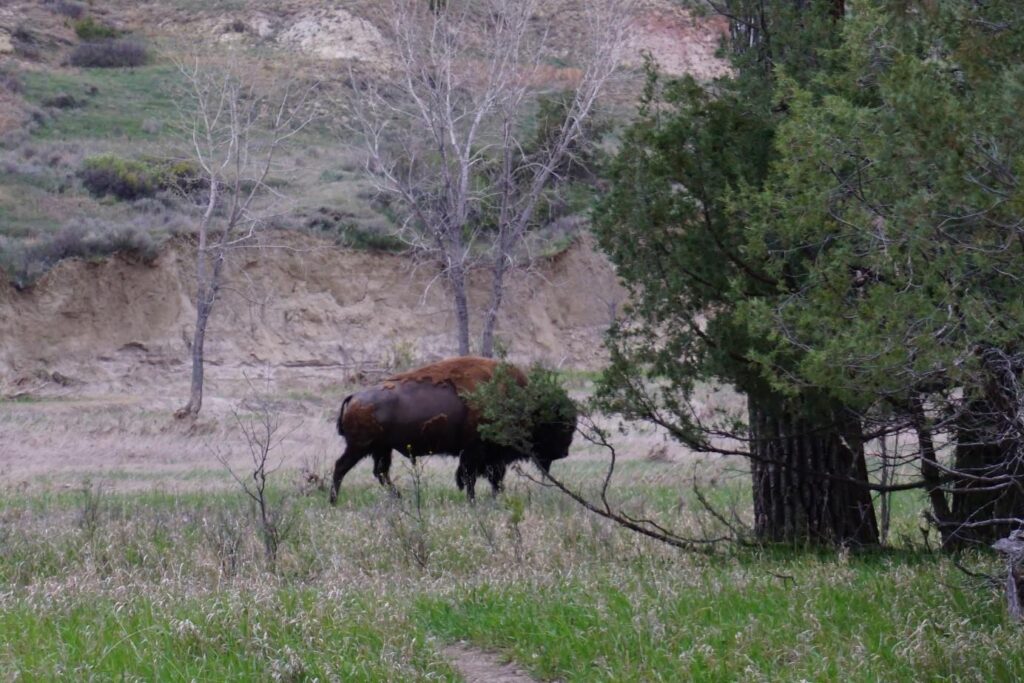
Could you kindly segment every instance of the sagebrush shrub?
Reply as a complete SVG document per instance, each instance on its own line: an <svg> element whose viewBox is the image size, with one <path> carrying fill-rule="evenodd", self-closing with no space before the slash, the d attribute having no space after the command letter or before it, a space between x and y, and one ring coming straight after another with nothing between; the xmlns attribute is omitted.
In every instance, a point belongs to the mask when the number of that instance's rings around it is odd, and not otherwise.
<svg viewBox="0 0 1024 683"><path fill-rule="evenodd" d="M122 200L130 200L153 196L158 188L153 170L141 162L123 159L109 154L85 159L79 174L85 188L93 195L99 197L110 195Z"/></svg>
<svg viewBox="0 0 1024 683"><path fill-rule="evenodd" d="M125 201L151 197L162 191L168 191L186 196L205 187L206 182L197 165L189 161L145 161L129 160L107 154L85 160L78 174L85 188L96 197L112 196Z"/></svg>
<svg viewBox="0 0 1024 683"><path fill-rule="evenodd" d="M85 14L86 8L84 4L67 0L51 0L46 3L51 9L55 13L68 18L77 20L82 18Z"/></svg>
<svg viewBox="0 0 1024 683"><path fill-rule="evenodd" d="M343 212L322 207L304 223L306 228L331 239L338 245L354 249L395 253L401 252L407 249L407 245L395 235L371 228L361 226Z"/></svg>
<svg viewBox="0 0 1024 683"><path fill-rule="evenodd" d="M2 88L13 94L19 94L23 92L24 87L19 77L13 73L5 71L0 71L0 88Z"/></svg>
<svg viewBox="0 0 1024 683"><path fill-rule="evenodd" d="M107 39L99 41L82 43L73 50L69 57L69 62L72 66L88 68L115 68L134 67L144 65L148 60L148 52L145 45L137 40L129 39Z"/></svg>
<svg viewBox="0 0 1024 683"><path fill-rule="evenodd" d="M26 243L0 238L0 267L14 286L20 289L28 288L60 261L69 258L99 258L119 253L147 264L152 262L158 256L160 244L146 229L133 224L111 225L96 219L85 219L69 222L53 233L31 243Z"/></svg>
<svg viewBox="0 0 1024 683"><path fill-rule="evenodd" d="M97 21L91 17L86 17L74 22L74 30L79 39L89 42L93 42L116 38L120 35L119 31L113 27L101 22Z"/></svg>

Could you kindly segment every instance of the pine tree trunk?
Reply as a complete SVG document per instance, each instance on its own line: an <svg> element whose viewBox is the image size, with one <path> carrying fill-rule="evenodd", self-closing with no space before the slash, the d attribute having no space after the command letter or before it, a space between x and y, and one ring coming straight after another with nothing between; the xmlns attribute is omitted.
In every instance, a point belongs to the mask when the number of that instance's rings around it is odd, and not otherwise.
<svg viewBox="0 0 1024 683"><path fill-rule="evenodd" d="M816 420L787 410L781 396L749 398L748 405L751 433L753 487L756 535L760 539L773 542L823 544L876 545L880 539L870 490L855 482L867 482L867 471L863 450L858 439L852 438L856 433L856 424L838 417L837 410Z"/></svg>
<svg viewBox="0 0 1024 683"><path fill-rule="evenodd" d="M952 483L952 507L948 531L949 539L943 546L950 549L979 544L988 545L997 540L1008 536L1020 525L1010 522L987 523L991 520L1024 518L1024 465L1021 461L1019 446L1013 441L1001 437L1005 418L990 401L980 399L968 402L957 424L957 443L954 456L954 469L962 475Z"/></svg>

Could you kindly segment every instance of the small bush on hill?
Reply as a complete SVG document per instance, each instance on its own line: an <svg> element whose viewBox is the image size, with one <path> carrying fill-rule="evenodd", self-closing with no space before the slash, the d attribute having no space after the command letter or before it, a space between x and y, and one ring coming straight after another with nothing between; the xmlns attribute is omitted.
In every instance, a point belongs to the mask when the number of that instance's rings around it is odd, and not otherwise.
<svg viewBox="0 0 1024 683"><path fill-rule="evenodd" d="M305 223L307 229L333 240L338 245L354 249L397 253L407 250L407 245L395 235L359 225L342 212L321 207L316 214Z"/></svg>
<svg viewBox="0 0 1024 683"><path fill-rule="evenodd" d="M24 22L16 26L12 34L13 39L16 41L27 44L37 44L37 39L35 33Z"/></svg>
<svg viewBox="0 0 1024 683"><path fill-rule="evenodd" d="M46 3L54 13L76 20L80 19L85 15L86 7L84 4L67 0L49 0Z"/></svg>
<svg viewBox="0 0 1024 683"><path fill-rule="evenodd" d="M61 109L67 109L78 108L84 105L84 101L77 98L70 94L61 92L43 101L43 106Z"/></svg>
<svg viewBox="0 0 1024 683"><path fill-rule="evenodd" d="M13 94L20 94L24 89L23 83L17 74L5 71L0 71L0 88L2 88Z"/></svg>
<svg viewBox="0 0 1024 683"><path fill-rule="evenodd" d="M23 23L16 26L11 35L15 54L24 59L34 61L40 60L42 56L40 49L39 41L36 35L30 27Z"/></svg>
<svg viewBox="0 0 1024 683"><path fill-rule="evenodd" d="M120 33L117 29L104 23L97 21L91 17L86 17L74 22L74 30L79 39L89 42L95 42L119 37Z"/></svg>
<svg viewBox="0 0 1024 683"><path fill-rule="evenodd" d="M159 165L155 180L159 189L173 192L182 195L188 195L203 189L207 187L207 182L198 165L194 162L181 160L181 161L165 162Z"/></svg>
<svg viewBox="0 0 1024 683"><path fill-rule="evenodd" d="M144 229L132 224L111 226L95 219L70 222L55 232L33 243L27 244L0 238L0 267L14 286L20 289L28 288L61 260L69 258L97 258L120 253L148 264L158 256L159 243Z"/></svg>
<svg viewBox="0 0 1024 683"><path fill-rule="evenodd" d="M90 68L117 68L143 66L148 60L148 53L145 45L134 39L108 39L97 42L91 42L83 43L76 47L69 57L69 62L72 66Z"/></svg>
<svg viewBox="0 0 1024 683"><path fill-rule="evenodd" d="M126 201L150 197L161 191L168 191L186 195L205 187L205 181L194 163L186 161L166 162L152 162L122 159L113 155L102 155L85 160L78 174L85 187L95 197L113 196Z"/></svg>
<svg viewBox="0 0 1024 683"><path fill-rule="evenodd" d="M129 200L152 196L158 190L152 169L140 162L122 159L111 155L103 155L85 160L79 174L85 188L93 195L99 197L110 195L122 200Z"/></svg>

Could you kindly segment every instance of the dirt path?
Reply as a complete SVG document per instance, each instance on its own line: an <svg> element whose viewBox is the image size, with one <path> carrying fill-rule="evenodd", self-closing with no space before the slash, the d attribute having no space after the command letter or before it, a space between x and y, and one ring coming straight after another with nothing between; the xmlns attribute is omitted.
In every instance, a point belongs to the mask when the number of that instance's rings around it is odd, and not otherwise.
<svg viewBox="0 0 1024 683"><path fill-rule="evenodd" d="M533 678L513 664L504 664L494 655L463 643L459 643L445 648L444 654L467 683L537 683L537 679Z"/></svg>

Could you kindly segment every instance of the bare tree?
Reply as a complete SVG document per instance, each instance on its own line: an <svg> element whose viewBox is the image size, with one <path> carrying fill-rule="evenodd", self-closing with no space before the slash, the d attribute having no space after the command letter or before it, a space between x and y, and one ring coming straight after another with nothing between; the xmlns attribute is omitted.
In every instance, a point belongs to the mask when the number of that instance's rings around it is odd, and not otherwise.
<svg viewBox="0 0 1024 683"><path fill-rule="evenodd" d="M271 463L271 455L300 425L282 432L280 416L269 395L270 379L268 375L265 386L261 392L249 381L250 396L241 403L242 414L236 410L233 414L236 423L246 442L251 460L251 471L246 477L236 473L223 453L217 452L217 458L252 503L255 518L264 547L265 557L271 569L275 569L279 548L291 530L294 520L288 517L289 501L285 499L274 501L268 491L268 481L280 466L280 462Z"/></svg>
<svg viewBox="0 0 1024 683"><path fill-rule="evenodd" d="M260 88L253 77L237 62L218 68L209 68L196 59L189 63L179 63L179 70L187 84L187 101L184 105L185 132L190 158L196 165L199 176L193 184L204 208L198 223L196 261L196 321L190 348L192 361L190 398L187 404L175 413L178 418L198 416L203 395L205 337L210 316L223 283L224 266L230 250L251 243L268 213L266 198L274 199L279 196L266 184L282 149L290 139L307 126L312 118L312 108L308 106L314 87L297 90L292 82Z"/></svg>
<svg viewBox="0 0 1024 683"><path fill-rule="evenodd" d="M403 234L414 250L439 266L452 295L460 354L470 353L470 312L467 289L467 274L482 261L490 262L492 273L491 297L484 319L480 351L487 356L492 354L495 323L503 300L506 273L514 264L543 194L559 182L561 170L584 135L598 98L624 55L632 4L618 0L599 0L580 4L581 32L576 43L578 69L571 72L566 106L552 136L539 149L527 150L522 136L529 134L527 122L538 96L545 91L546 32L537 28L538 0L454 0L430 5L420 0L390 0L385 9L395 44L394 76L380 85L353 78L354 97L347 124L365 146L367 169L381 192L402 206Z"/></svg>

